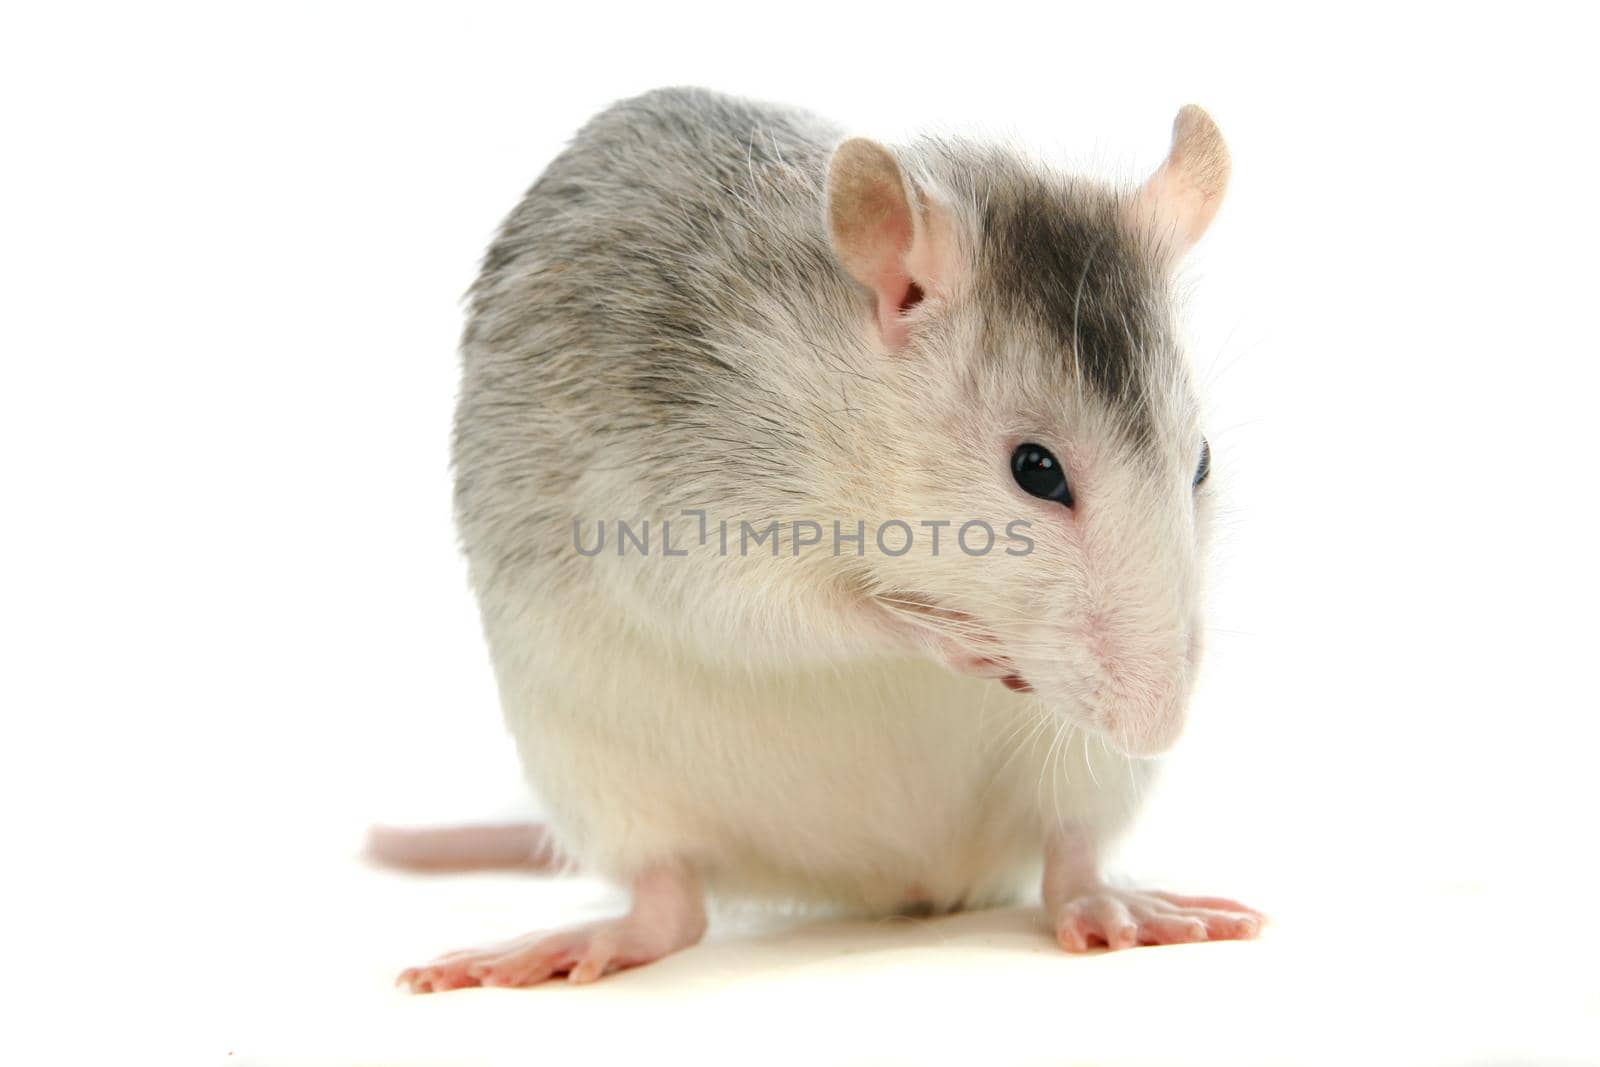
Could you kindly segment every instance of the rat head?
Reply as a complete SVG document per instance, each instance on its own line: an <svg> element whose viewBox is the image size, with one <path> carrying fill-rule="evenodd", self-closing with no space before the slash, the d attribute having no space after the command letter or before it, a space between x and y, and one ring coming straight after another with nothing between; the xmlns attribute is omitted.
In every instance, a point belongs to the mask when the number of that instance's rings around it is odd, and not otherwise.
<svg viewBox="0 0 1600 1067"><path fill-rule="evenodd" d="M1132 193L1054 176L1007 153L945 142L918 145L899 154L859 138L840 145L830 165L828 223L839 262L866 291L862 323L882 394L861 412L860 453L844 463L850 507L880 524L899 520L922 534L911 551L854 561L886 628L958 671L988 676L1136 756L1163 751L1180 733L1203 642L1200 596L1210 510L1210 451L1174 321L1173 274L1181 255L1200 238L1220 204L1229 173L1228 153L1212 120L1190 106L1177 116L1170 153L1154 175Z"/></svg>

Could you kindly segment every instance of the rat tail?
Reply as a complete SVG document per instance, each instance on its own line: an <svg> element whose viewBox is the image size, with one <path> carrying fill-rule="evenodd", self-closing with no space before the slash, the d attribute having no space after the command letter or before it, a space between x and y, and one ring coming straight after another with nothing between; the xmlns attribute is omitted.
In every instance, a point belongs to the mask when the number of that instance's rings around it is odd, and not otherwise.
<svg viewBox="0 0 1600 1067"><path fill-rule="evenodd" d="M365 851L368 858L382 866L412 871L445 872L516 869L555 873L575 869L559 854L548 828L538 822L429 828L406 828L374 826L368 832Z"/></svg>

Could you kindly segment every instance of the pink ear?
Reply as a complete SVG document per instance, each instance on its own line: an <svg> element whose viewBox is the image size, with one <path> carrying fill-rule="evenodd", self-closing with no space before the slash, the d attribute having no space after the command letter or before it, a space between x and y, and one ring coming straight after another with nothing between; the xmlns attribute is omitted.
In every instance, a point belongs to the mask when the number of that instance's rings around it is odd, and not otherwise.
<svg viewBox="0 0 1600 1067"><path fill-rule="evenodd" d="M1134 201L1135 223L1148 229L1169 261L1178 259L1201 238L1220 206L1228 183L1231 167L1229 154L1218 128L1207 113L1193 104L1182 108L1174 121L1171 146L1166 159L1142 187Z"/></svg>
<svg viewBox="0 0 1600 1067"><path fill-rule="evenodd" d="M831 161L828 182L828 220L835 252L850 275L875 295L878 333L891 351L903 348L907 340L906 313L931 292L944 295L949 283L949 245L942 218L905 176L889 150L874 141L858 138L840 144Z"/></svg>

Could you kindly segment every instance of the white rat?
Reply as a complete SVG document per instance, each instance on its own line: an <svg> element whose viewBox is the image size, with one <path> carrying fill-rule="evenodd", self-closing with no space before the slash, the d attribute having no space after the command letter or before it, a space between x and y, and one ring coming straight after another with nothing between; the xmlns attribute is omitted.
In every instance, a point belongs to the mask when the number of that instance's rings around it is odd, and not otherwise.
<svg viewBox="0 0 1600 1067"><path fill-rule="evenodd" d="M1043 867L1043 904L1065 949L1254 937L1262 917L1232 900L1112 889L1102 881L1097 854L1129 821L1158 754L1178 737L1202 647L1202 571L1211 514L1210 458L1174 320L1171 272L1215 215L1230 173L1217 127L1198 107L1178 113L1169 157L1138 190L1120 190L1056 174L999 147L935 138L896 148L844 135L806 113L683 88L628 99L592 119L536 182L493 242L473 291L455 436L456 512L509 726L529 778L549 809L549 826L418 837L382 832L373 849L395 862L446 866L562 856L632 886L632 910L611 920L445 956L400 976L414 991L590 979L694 945L705 929L705 894L817 903L867 912L940 911L1007 901Z"/></svg>

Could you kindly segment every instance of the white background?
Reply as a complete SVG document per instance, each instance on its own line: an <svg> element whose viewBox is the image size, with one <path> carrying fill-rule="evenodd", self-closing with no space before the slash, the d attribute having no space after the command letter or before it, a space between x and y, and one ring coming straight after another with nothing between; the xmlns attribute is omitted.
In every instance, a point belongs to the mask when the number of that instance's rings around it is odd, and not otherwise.
<svg viewBox="0 0 1600 1067"><path fill-rule="evenodd" d="M286 959L251 955L264 940L315 969L327 946L320 884L352 867L366 822L504 816L521 797L449 519L448 441L461 297L498 220L588 114L640 89L694 83L804 105L869 135L924 127L991 128L1128 179L1154 168L1174 111L1201 102L1218 119L1234 153L1234 184L1192 265L1193 350L1228 508L1216 573L1213 651L1189 735L1123 861L1127 870L1337 922L1342 900L1368 907L1350 938L1404 941L1432 895L1491 888L1509 906L1477 914L1465 939L1548 940L1593 935L1595 223L1593 38L1556 9L1524 4L1497 19L1464 7L77 5L11 13L0 31L0 708L6 805L7 981L61 1054L79 1039L192 1041L214 1057L248 980L293 985ZM1593 988L1592 961L1530 980Z"/></svg>

